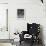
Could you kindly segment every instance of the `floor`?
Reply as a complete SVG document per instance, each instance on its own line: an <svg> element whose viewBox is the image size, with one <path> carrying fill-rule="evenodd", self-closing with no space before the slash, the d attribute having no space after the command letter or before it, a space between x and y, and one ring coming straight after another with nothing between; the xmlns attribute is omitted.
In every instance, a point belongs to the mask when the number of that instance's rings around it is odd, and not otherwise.
<svg viewBox="0 0 46 46"><path fill-rule="evenodd" d="M0 46L12 46L11 43L0 43Z"/></svg>
<svg viewBox="0 0 46 46"><path fill-rule="evenodd" d="M23 41L21 45L18 46L32 46L30 44L24 42ZM44 46L40 44L39 44L34 44L33 46Z"/></svg>
<svg viewBox="0 0 46 46"><path fill-rule="evenodd" d="M12 43L0 43L0 46L17 46L15 45L10 44ZM22 43L21 45L16 45L18 46L30 46L30 44ZM32 45L35 46L43 46L41 45Z"/></svg>
<svg viewBox="0 0 46 46"><path fill-rule="evenodd" d="M0 43L0 46L12 46L16 46L16 45L17 44L17 46L27 46L32 46L30 44L32 43L25 42L23 41L22 43L21 41L21 45L20 44L20 43L15 43L14 45L13 45L10 43ZM41 44L39 45L35 44L37 45L34 44L33 46L43 46Z"/></svg>

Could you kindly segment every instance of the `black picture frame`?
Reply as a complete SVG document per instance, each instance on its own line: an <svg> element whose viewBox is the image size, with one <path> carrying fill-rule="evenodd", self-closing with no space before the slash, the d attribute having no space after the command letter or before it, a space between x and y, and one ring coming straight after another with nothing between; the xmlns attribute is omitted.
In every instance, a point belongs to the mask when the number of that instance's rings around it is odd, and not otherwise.
<svg viewBox="0 0 46 46"><path fill-rule="evenodd" d="M17 18L24 18L24 9L17 9Z"/></svg>

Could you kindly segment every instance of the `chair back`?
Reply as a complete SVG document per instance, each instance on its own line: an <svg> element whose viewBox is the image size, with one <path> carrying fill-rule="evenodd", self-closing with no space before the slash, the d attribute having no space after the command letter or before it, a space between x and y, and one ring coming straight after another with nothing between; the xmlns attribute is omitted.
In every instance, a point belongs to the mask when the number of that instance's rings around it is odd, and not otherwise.
<svg viewBox="0 0 46 46"><path fill-rule="evenodd" d="M36 35L39 34L40 30L40 24L33 23L31 24L27 23L27 29L28 33L32 35L32 34Z"/></svg>

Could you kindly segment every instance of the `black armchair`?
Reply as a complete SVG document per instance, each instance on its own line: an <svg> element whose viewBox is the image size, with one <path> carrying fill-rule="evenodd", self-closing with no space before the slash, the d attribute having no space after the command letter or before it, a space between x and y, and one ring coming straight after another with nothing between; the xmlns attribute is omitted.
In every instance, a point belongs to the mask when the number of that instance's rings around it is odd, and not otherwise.
<svg viewBox="0 0 46 46"><path fill-rule="evenodd" d="M40 28L40 24L33 23L31 24L27 23L27 31L22 31L22 34L18 35L20 36L20 45L21 43L21 42L25 40L24 35L27 34L32 35L32 36L29 41L31 41L31 44L35 43L33 42L38 42L39 44L39 38Z"/></svg>

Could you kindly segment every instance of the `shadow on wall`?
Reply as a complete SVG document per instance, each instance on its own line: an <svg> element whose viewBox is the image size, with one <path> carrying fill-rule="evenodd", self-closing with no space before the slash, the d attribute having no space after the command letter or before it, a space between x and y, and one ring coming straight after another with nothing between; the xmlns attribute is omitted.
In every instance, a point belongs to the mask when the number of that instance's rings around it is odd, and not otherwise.
<svg viewBox="0 0 46 46"><path fill-rule="evenodd" d="M42 41L42 45L44 46L44 42L43 31L43 27L44 26L40 25L40 38Z"/></svg>

